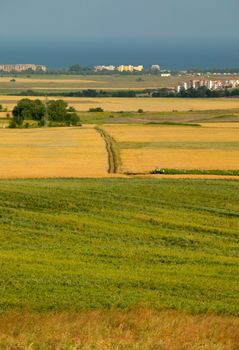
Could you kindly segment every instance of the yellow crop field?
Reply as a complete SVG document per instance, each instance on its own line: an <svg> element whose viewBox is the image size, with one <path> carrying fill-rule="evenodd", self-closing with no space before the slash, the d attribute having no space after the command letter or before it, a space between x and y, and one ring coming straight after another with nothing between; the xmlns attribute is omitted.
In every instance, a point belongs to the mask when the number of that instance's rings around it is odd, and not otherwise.
<svg viewBox="0 0 239 350"><path fill-rule="evenodd" d="M129 126L121 125L106 125L104 128L115 140L119 147L122 165L121 172L148 172L157 167L163 168L180 169L190 169L213 170L217 169L224 170L232 170L239 169L239 127L233 127L230 122L228 127L211 126L209 127L170 126L148 125Z"/></svg>
<svg viewBox="0 0 239 350"><path fill-rule="evenodd" d="M78 110L76 111L86 111L90 108L101 107L106 111L112 112L123 111L136 111L140 109L151 112L170 111L179 111L214 110L220 110L239 109L239 99L228 98L214 99L190 99L168 98L84 98L68 97L63 99ZM2 96L0 98L0 103L11 110L19 100L24 97L18 96ZM38 97L43 100L46 97ZM27 97L30 98L35 99L36 97ZM55 97L48 99L57 99Z"/></svg>
<svg viewBox="0 0 239 350"><path fill-rule="evenodd" d="M73 105L79 111L84 111L98 106L102 107L106 111L137 111L138 109L142 109L146 111L168 111L177 110L181 111L190 110L203 110L224 109L239 108L239 99L224 99L212 100L206 99L202 100L192 99L185 100L179 99L166 99L133 98L96 98L92 99L78 98L79 99L71 98L67 98L66 101Z"/></svg>
<svg viewBox="0 0 239 350"><path fill-rule="evenodd" d="M98 82L92 79L86 79L80 78L80 79L76 77L75 79L71 78L72 79L55 79L57 78L51 79L47 78L43 79L35 78L16 77L14 77L15 81L14 84L17 83L25 83L29 84L36 83L50 83L54 84L55 83L59 84L70 83L93 83ZM0 77L0 84L2 83L6 83L10 82L13 78L9 77Z"/></svg>
<svg viewBox="0 0 239 350"><path fill-rule="evenodd" d="M107 176L108 160L104 141L94 128L84 127L82 128L62 128L40 129L22 129L18 130L12 129L0 129L0 178L43 178L66 177L98 177Z"/></svg>
<svg viewBox="0 0 239 350"><path fill-rule="evenodd" d="M173 142L177 141L184 142L192 141L203 142L208 142L235 141L239 141L239 132L238 127L231 126L232 123L230 123L230 127L225 127L219 128L217 124L215 128L213 123L211 123L210 127L201 127L179 126L153 125L108 125L104 126L108 133L118 142L164 142L162 141ZM233 123L237 126L239 126L239 123Z"/></svg>
<svg viewBox="0 0 239 350"><path fill-rule="evenodd" d="M231 129L239 128L239 123L237 122L224 122L218 123L219 122L215 123L205 123L201 124L201 126L211 128L209 127L214 128L233 128Z"/></svg>
<svg viewBox="0 0 239 350"><path fill-rule="evenodd" d="M158 311L146 308L142 309L133 309L124 311L116 309L106 310L95 310L76 312L33 313L24 312L0 313L0 321L1 327L0 334L2 349L88 349L108 350L113 349L164 349L177 350L181 349L188 350L233 350L237 349L239 338L238 332L239 322L238 318L231 316L201 315L192 315L177 311Z"/></svg>
<svg viewBox="0 0 239 350"><path fill-rule="evenodd" d="M145 149L141 150L137 149L129 150L122 150L123 171L142 172L146 172L152 170L157 167L179 169L192 169L213 170L217 169L224 170L233 170L239 168L239 151L231 151L199 150L178 150L162 149L164 150L154 149L149 150Z"/></svg>

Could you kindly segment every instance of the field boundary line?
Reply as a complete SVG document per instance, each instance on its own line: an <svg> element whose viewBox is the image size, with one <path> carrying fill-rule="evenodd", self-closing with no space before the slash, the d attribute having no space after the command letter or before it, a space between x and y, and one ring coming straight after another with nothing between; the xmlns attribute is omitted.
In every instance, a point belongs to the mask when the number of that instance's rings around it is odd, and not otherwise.
<svg viewBox="0 0 239 350"><path fill-rule="evenodd" d="M106 149L108 154L108 173L111 174L116 174L118 171L121 164L120 154L119 153L116 142L113 137L110 136L104 129L97 126L95 129L100 135L104 140L106 145Z"/></svg>

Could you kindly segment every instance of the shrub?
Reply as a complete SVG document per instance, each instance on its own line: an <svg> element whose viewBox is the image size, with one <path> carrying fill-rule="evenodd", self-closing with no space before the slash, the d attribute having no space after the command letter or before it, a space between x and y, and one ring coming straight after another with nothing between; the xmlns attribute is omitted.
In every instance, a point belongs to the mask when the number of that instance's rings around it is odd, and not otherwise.
<svg viewBox="0 0 239 350"><path fill-rule="evenodd" d="M17 126L17 125L14 119L12 120L10 121L12 122L10 122L8 127L11 128L16 128Z"/></svg>
<svg viewBox="0 0 239 350"><path fill-rule="evenodd" d="M95 107L97 108L89 108L89 112L104 112L103 108L99 107Z"/></svg>
<svg viewBox="0 0 239 350"><path fill-rule="evenodd" d="M72 113L70 116L70 124L74 126L78 125L80 121L80 120L79 116L75 113Z"/></svg>

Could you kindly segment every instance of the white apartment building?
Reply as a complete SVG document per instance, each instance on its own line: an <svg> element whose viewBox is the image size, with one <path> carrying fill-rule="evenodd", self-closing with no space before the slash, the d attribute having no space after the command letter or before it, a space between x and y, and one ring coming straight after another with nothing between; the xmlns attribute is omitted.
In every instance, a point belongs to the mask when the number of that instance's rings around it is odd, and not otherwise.
<svg viewBox="0 0 239 350"><path fill-rule="evenodd" d="M177 92L179 92L183 90L193 89L197 89L201 87L205 87L210 90L218 90L228 88L234 88L239 86L239 79L231 79L227 80L191 80L187 82L180 82L176 88Z"/></svg>
<svg viewBox="0 0 239 350"><path fill-rule="evenodd" d="M158 71L158 73L161 69L160 65L156 64L155 64L151 66L150 70L153 71Z"/></svg>
<svg viewBox="0 0 239 350"><path fill-rule="evenodd" d="M95 66L94 69L96 72L99 71L105 71L103 70L109 71L113 71L117 68L113 65L98 65L100 66Z"/></svg>

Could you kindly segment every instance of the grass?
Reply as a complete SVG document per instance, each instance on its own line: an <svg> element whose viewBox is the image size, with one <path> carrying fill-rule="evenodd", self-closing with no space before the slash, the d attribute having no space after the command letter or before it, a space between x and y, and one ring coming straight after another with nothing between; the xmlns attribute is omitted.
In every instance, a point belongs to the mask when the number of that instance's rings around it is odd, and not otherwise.
<svg viewBox="0 0 239 350"><path fill-rule="evenodd" d="M61 311L65 310L106 309L114 307L123 309L141 305L157 309L169 309L182 310L192 313L205 313L209 312L239 316L239 295L238 284L239 262L238 258L239 224L239 181L125 179L98 179L68 180L0 180L1 205L0 210L0 262L1 266L0 285L0 310L4 312L12 310Z"/></svg>
<svg viewBox="0 0 239 350"><path fill-rule="evenodd" d="M82 122L88 124L92 123L107 124L144 124L153 125L158 123L166 125L170 125L170 124L179 126L184 125L201 125L198 123L203 123L207 122L212 124L217 124L218 120L222 123L229 122L233 123L232 126L236 124L239 120L239 110L235 109L229 110L230 114L223 114L223 111L219 110L207 111L179 111L157 112L153 111L149 112L145 111L143 113L131 112L127 111L121 112L115 112L111 113L107 112L99 113L79 112L79 115Z"/></svg>
<svg viewBox="0 0 239 350"><path fill-rule="evenodd" d="M161 172L157 174L156 172L155 174L155 169L151 170L148 174L157 175L203 175L211 175L224 176L222 177L229 176L239 176L239 170L228 170L214 169L210 170L194 169L180 169L164 168L160 168ZM148 173L137 173L127 172L126 175L145 175Z"/></svg>
<svg viewBox="0 0 239 350"><path fill-rule="evenodd" d="M43 75L39 74L30 76L27 72L26 75L16 75L0 77L1 89L5 89L13 91L15 90L40 89L57 89L61 90L66 89L87 89L89 88L96 89L156 89L166 87L175 88L179 81L188 81L195 78L195 76L179 76L163 77L155 75L121 75L117 74L111 75L57 75L49 75L51 74ZM223 75L216 78L220 79L228 78ZM215 79L215 76L209 77L207 75L207 79ZM16 81L14 82L9 82L13 77ZM235 75L232 79L236 79Z"/></svg>
<svg viewBox="0 0 239 350"><path fill-rule="evenodd" d="M239 341L238 329L239 325L239 318L227 317L221 317L213 315L201 316L193 316L188 314L172 311L157 311L144 308L125 311L116 310L104 311L100 310L94 311L55 313L44 314L28 313L10 313L0 316L0 346L1 350L8 350L12 349L23 350L29 349L36 350L92 350L96 349L105 350L152 350L156 349L167 350L199 350L203 349L216 350L237 350Z"/></svg>
<svg viewBox="0 0 239 350"><path fill-rule="evenodd" d="M209 170L193 169L189 170L181 169L163 169L165 170L165 174L184 174L203 175L213 175L232 176L239 176L239 170L223 170L217 169Z"/></svg>
<svg viewBox="0 0 239 350"><path fill-rule="evenodd" d="M146 123L146 125L162 125L177 126L186 126L197 127L201 127L201 125L199 124L194 123L190 123L174 122L148 122L150 123Z"/></svg>
<svg viewBox="0 0 239 350"><path fill-rule="evenodd" d="M61 91L65 90L97 89L105 90L114 89L114 90L121 89L157 89L161 87L170 87L174 88L178 83L179 77L171 77L163 78L159 76L145 75L140 76L130 75L82 75L84 76L76 75L36 75L28 76L14 76L15 83L9 81L14 77L6 76L0 78L1 90L10 92L35 89L33 90L57 90ZM138 77L142 77L142 81L139 81ZM187 77L186 80L190 80L191 77Z"/></svg>

